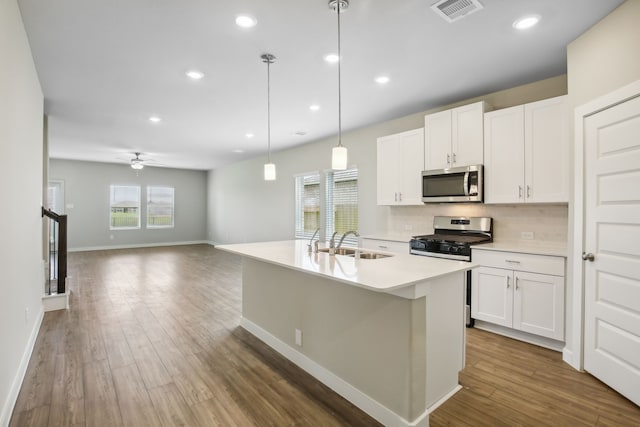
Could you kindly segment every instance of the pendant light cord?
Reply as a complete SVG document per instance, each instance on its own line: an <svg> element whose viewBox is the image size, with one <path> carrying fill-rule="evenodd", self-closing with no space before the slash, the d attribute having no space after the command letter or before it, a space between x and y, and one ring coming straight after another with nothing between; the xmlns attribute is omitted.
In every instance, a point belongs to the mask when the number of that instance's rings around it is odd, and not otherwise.
<svg viewBox="0 0 640 427"><path fill-rule="evenodd" d="M341 52L341 36L340 15L341 11L340 4L342 0L337 0L336 5L337 3L338 29L338 129L339 133L338 136L339 140L338 142L338 146L342 146L341 141L341 63L342 59Z"/></svg>
<svg viewBox="0 0 640 427"><path fill-rule="evenodd" d="M272 61L269 57L266 61L267 63L267 83L268 95L267 99L268 109L268 163L271 163L270 158L270 144L271 146L270 139L270 65Z"/></svg>

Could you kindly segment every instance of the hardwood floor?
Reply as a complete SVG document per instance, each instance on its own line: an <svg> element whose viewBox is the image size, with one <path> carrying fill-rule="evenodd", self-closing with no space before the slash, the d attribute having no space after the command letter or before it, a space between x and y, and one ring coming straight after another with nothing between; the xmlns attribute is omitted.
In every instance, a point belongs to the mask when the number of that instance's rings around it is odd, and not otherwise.
<svg viewBox="0 0 640 427"><path fill-rule="evenodd" d="M203 245L70 253L68 286L71 291L71 309L46 313L13 415L10 426L374 426L379 424L239 327L241 303L241 258ZM474 329L468 331L467 366L459 378L464 388L431 415L431 426L580 426L640 426L640 409L589 375L577 372L561 361L561 354Z"/></svg>

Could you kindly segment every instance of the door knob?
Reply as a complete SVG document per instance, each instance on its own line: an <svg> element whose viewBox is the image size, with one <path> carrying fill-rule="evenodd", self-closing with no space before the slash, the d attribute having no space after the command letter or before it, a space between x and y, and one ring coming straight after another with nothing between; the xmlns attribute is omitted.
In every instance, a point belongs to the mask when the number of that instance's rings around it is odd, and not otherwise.
<svg viewBox="0 0 640 427"><path fill-rule="evenodd" d="M582 256L582 258L583 260L593 262L595 259L595 257L593 253L584 253L583 251Z"/></svg>

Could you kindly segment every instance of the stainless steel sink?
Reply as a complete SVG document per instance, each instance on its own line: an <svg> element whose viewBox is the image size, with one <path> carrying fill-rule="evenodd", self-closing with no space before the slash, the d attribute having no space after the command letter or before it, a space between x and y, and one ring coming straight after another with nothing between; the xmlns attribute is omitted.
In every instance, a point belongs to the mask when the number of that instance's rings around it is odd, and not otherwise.
<svg viewBox="0 0 640 427"><path fill-rule="evenodd" d="M357 257L361 259L380 259L390 257L394 255L373 252L363 251L362 250L358 251L357 249L353 248L340 248L336 250L335 254L340 255L352 257ZM329 253L331 249L327 248L319 249L319 252Z"/></svg>
<svg viewBox="0 0 640 427"><path fill-rule="evenodd" d="M340 248L335 251L336 256L337 255L354 256L357 249L353 248ZM328 253L330 252L330 248L322 248L317 251L322 252Z"/></svg>
<svg viewBox="0 0 640 427"><path fill-rule="evenodd" d="M361 259L380 259L390 257L394 255L380 253L366 252L360 252L359 257Z"/></svg>

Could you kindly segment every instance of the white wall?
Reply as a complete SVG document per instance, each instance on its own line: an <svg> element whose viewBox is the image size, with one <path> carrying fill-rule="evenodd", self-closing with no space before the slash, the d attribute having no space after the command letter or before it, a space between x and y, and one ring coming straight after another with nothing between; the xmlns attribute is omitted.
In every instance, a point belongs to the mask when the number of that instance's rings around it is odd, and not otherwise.
<svg viewBox="0 0 640 427"><path fill-rule="evenodd" d="M265 182L262 178L262 166L267 156L233 164L209 172L208 210L208 238L216 243L231 243L291 239L294 235L294 174L330 168L331 147L337 143L336 138L328 138L288 150L272 153L272 160L277 165L278 179L274 182ZM376 141L378 137L413 129L423 127L425 111L416 114L359 129L343 135L343 143L349 149L349 164L359 168L359 230L361 235L365 235L394 230L407 224L404 213L408 213L416 230L420 230L424 218L430 218L442 209L437 206L423 206L416 208L393 208L376 205ZM496 109L566 94L566 77L564 75L462 101L430 111L431 112L484 99ZM540 212L540 208L528 207L517 210L516 215L521 212L524 218L531 218L524 231L538 231L540 227L536 217ZM558 219L552 224L556 228L566 227L566 205L563 214L551 214L550 218ZM500 213L502 208L487 207L484 211L489 217ZM465 211L464 205L456 205L455 211Z"/></svg>
<svg viewBox="0 0 640 427"><path fill-rule="evenodd" d="M0 425L7 425L15 402L32 347L42 316L41 298L44 290L44 267L42 257L42 221L41 217L43 132L43 97L16 0L1 0L0 8L0 180L3 184L1 192L0 237L0 357Z"/></svg>
<svg viewBox="0 0 640 427"><path fill-rule="evenodd" d="M628 0L567 46L568 87L569 103L573 109L634 81L640 79L640 51L638 47L640 40L640 0ZM568 322L566 331L567 351L564 359L579 367L581 360L570 360L576 348L580 348L581 324L581 308L578 303L574 304L574 289L583 283L574 283L573 274L574 265L583 261L578 257L584 248L573 246L573 229L569 229L569 253L567 271L567 319L573 319ZM569 203L569 218L574 218L573 203ZM573 162L570 167L573 175ZM572 148L571 158L573 158L573 143ZM586 192L594 189L585 189Z"/></svg>
<svg viewBox="0 0 640 427"><path fill-rule="evenodd" d="M137 172L127 165L54 159L50 159L49 168L49 179L64 181L65 193L65 204L74 206L65 210L68 217L68 246L70 250L115 247L125 247L198 242L206 241L206 219L207 173L203 171L147 167ZM110 184L136 185L141 187L142 217L142 228L134 230L109 230ZM146 205L146 188L151 185L173 187L175 191L174 196L174 228L147 229L145 225Z"/></svg>

